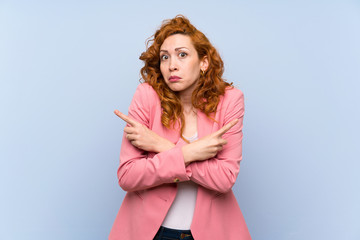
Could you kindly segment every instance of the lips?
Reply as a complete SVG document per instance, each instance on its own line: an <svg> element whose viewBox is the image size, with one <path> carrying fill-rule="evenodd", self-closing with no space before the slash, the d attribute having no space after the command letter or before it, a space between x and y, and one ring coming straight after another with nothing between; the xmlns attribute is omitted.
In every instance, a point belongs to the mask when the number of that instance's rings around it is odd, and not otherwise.
<svg viewBox="0 0 360 240"><path fill-rule="evenodd" d="M176 76L171 76L169 79L170 82L175 82L179 80L180 79L182 79L180 77Z"/></svg>

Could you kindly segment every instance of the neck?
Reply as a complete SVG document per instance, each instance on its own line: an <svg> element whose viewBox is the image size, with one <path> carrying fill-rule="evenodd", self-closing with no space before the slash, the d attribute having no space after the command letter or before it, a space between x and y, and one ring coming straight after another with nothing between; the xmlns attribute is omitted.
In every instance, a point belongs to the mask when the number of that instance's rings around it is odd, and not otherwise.
<svg viewBox="0 0 360 240"><path fill-rule="evenodd" d="M192 102L191 100L192 94L186 93L180 94L180 100L181 102L185 113L191 112L193 109Z"/></svg>

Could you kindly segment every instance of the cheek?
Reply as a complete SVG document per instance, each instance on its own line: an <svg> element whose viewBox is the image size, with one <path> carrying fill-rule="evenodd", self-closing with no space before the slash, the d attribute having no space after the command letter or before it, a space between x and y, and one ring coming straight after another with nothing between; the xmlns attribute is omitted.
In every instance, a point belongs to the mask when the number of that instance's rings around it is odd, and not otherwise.
<svg viewBox="0 0 360 240"><path fill-rule="evenodd" d="M199 67L197 64L192 64L190 68L188 69L191 69L191 72L194 77L196 77L200 76L200 72Z"/></svg>
<svg viewBox="0 0 360 240"><path fill-rule="evenodd" d="M165 70L164 72L165 68L164 65L161 64L160 66L160 70L163 76L165 74Z"/></svg>

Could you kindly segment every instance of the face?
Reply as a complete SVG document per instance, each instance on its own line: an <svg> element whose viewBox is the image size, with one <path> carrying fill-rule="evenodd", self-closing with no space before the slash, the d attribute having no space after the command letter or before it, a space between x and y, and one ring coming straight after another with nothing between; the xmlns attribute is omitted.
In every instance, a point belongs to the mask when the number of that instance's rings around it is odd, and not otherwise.
<svg viewBox="0 0 360 240"><path fill-rule="evenodd" d="M176 34L170 36L166 38L160 48L160 69L165 82L171 90L175 92L179 92L180 96L183 95L191 95L196 86L196 84L200 76L200 69L206 70L207 66L207 59L200 60L198 56L197 52L191 41L191 37L181 34Z"/></svg>

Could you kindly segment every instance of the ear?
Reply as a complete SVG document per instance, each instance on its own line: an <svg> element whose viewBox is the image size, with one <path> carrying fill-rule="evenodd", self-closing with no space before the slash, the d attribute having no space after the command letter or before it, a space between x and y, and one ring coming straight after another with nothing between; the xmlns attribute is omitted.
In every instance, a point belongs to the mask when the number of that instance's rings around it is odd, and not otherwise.
<svg viewBox="0 0 360 240"><path fill-rule="evenodd" d="M205 71L208 69L209 64L207 56L204 56L200 62L200 69L201 69Z"/></svg>

